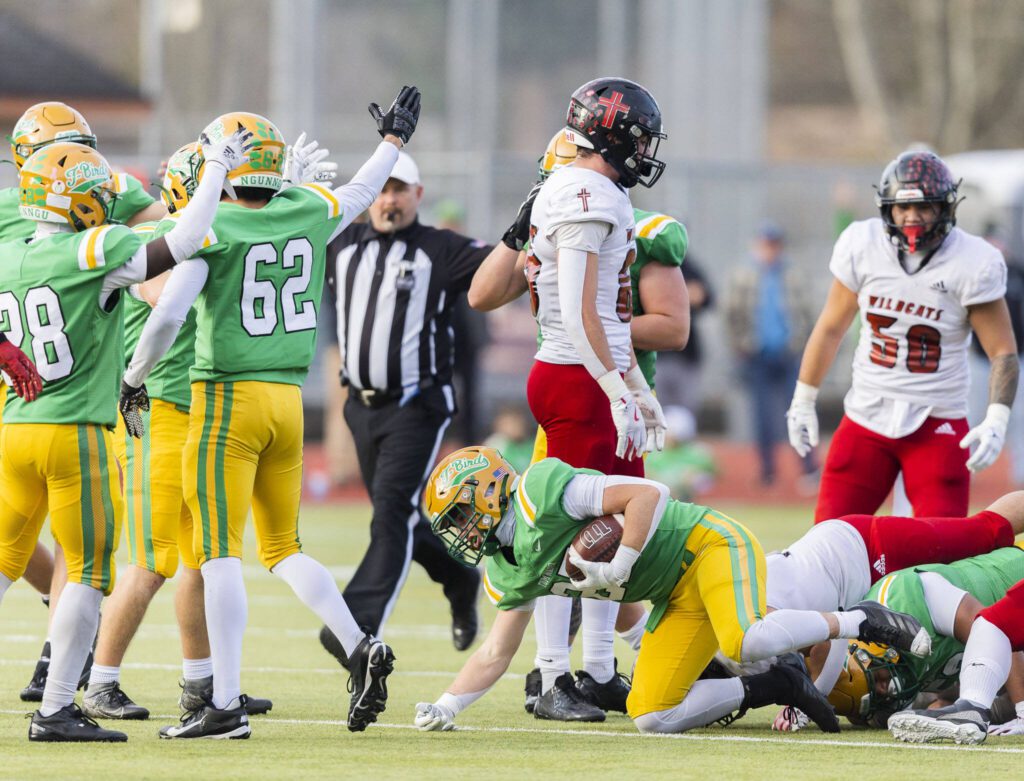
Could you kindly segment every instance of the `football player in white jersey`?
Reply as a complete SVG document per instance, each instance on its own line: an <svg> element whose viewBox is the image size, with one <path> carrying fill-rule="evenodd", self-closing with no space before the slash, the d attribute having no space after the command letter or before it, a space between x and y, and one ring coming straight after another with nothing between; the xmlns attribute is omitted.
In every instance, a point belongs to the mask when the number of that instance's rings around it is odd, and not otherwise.
<svg viewBox="0 0 1024 781"><path fill-rule="evenodd" d="M652 187L665 168L656 155L661 137L661 112L653 96L640 84L621 78L599 78L579 87L571 96L564 133L566 141L579 148L574 164L555 171L533 195L525 269L532 310L539 324L541 344L526 385L531 412L547 434L548 454L578 468L591 468L610 474L643 477L642 452L661 445L667 423L636 361L631 342L632 293L629 267L635 257L635 220L627 189L639 184ZM571 600L560 597L544 597L535 612L543 693L534 715L563 720L601 721L605 713L581 699L570 674L567 635ZM584 633L602 637L611 650L617 608L615 603L584 601ZM613 670L590 668L586 670L603 682ZM496 265L509 265L513 258L500 247ZM503 240L509 249L522 247L508 233ZM518 295L517 285L509 283L507 301ZM519 214L525 216L529 198Z"/></svg>
<svg viewBox="0 0 1024 781"><path fill-rule="evenodd" d="M851 513L875 513L901 470L915 516L962 517L967 513L970 473L993 464L1002 447L1020 369L1005 296L1007 269L1002 254L988 243L955 227L958 186L943 161L930 152L906 152L890 163L883 173L876 200L882 217L852 223L837 240L829 268L836 279L805 349L788 420L790 443L802 456L819 443L815 402L818 390L855 315L861 314L861 333L853 364L853 384L844 401L845 414L828 451L814 520L818 521ZM991 362L989 405L985 419L969 432L966 420L968 380L967 350L974 331Z"/></svg>

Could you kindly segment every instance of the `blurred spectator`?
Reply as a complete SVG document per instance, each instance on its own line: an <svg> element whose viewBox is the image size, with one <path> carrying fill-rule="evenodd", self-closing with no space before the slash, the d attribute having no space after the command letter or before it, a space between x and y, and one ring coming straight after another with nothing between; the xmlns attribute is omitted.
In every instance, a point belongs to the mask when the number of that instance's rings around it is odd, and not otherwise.
<svg viewBox="0 0 1024 781"><path fill-rule="evenodd" d="M694 416L699 414L702 397L701 390L701 374L703 355L699 328L700 314L714 307L714 294L711 287L699 266L688 253L682 269L688 292L691 313L689 339L683 351L659 351L657 364L658 378L657 395L663 407L676 406L684 408Z"/></svg>
<svg viewBox="0 0 1024 781"><path fill-rule="evenodd" d="M493 432L484 442L485 446L496 448L520 474L529 467L534 449L536 426L527 408L522 404L506 404L499 408L494 417Z"/></svg>
<svg viewBox="0 0 1024 781"><path fill-rule="evenodd" d="M765 222L760 227L752 244L750 260L733 272L727 294L726 311L730 341L738 362L741 378L748 390L752 408L756 442L761 463L761 482L767 486L774 482L776 474L774 452L775 444L786 439L785 415L796 380L802 351L813 325L816 313L811 307L813 297L808 294L808 286L791 267L784 252L785 236L780 226L772 222ZM808 476L816 471L812 455L803 460L803 470Z"/></svg>

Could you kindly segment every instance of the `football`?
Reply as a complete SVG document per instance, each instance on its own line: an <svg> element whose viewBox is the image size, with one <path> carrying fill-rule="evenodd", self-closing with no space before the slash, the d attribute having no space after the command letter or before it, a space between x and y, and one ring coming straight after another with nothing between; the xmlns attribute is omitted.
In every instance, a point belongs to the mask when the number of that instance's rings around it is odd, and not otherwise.
<svg viewBox="0 0 1024 781"><path fill-rule="evenodd" d="M574 537L570 546L585 560L595 562L609 562L613 557L621 541L623 528L621 515L603 515L585 524ZM569 561L567 550L565 559L566 571L571 580L583 579L583 573Z"/></svg>

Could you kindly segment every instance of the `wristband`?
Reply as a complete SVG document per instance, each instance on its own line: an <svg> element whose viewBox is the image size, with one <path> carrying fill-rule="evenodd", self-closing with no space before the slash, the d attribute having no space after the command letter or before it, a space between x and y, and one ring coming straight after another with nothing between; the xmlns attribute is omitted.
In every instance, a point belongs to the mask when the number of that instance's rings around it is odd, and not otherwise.
<svg viewBox="0 0 1024 781"><path fill-rule="evenodd" d="M647 382L639 365L634 365L624 376L624 381L626 386L630 391L640 393L651 390Z"/></svg>
<svg viewBox="0 0 1024 781"><path fill-rule="evenodd" d="M596 378L598 383L610 401L614 402L626 397L630 397L631 393L622 377L617 370L613 369L600 377Z"/></svg>
<svg viewBox="0 0 1024 781"><path fill-rule="evenodd" d="M632 569L635 563L641 554L641 552L628 546L620 545L610 563L613 576L614 579L620 586L628 580Z"/></svg>
<svg viewBox="0 0 1024 781"><path fill-rule="evenodd" d="M458 714L462 709L458 696L445 692L438 699L435 703L435 705L446 709L454 716Z"/></svg>
<svg viewBox="0 0 1024 781"><path fill-rule="evenodd" d="M815 404L819 391L817 387L798 381L797 381L793 397L793 402L807 402Z"/></svg>
<svg viewBox="0 0 1024 781"><path fill-rule="evenodd" d="M1010 407L1004 404L998 403L993 403L988 405L986 415L986 421L999 427L1004 435L1008 424L1011 412Z"/></svg>

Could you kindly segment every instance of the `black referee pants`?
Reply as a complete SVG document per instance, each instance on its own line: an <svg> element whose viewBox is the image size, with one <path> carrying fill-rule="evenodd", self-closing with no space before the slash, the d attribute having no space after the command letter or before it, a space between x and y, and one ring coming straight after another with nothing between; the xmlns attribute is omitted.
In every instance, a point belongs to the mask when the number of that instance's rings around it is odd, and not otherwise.
<svg viewBox="0 0 1024 781"><path fill-rule="evenodd" d="M436 458L440 442L452 415L443 385L425 389L400 408L397 402L370 409L351 396L344 406L345 418L353 436L362 475L372 503L373 513L370 528L370 543L360 564L344 591L344 597L357 622L376 635L390 614L406 577L411 559L423 566L430 578L441 584L454 609L466 609L465 600L476 600L479 574L453 560L430 530L420 511L423 487Z"/></svg>

